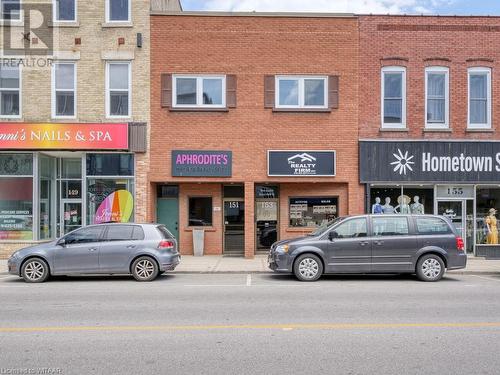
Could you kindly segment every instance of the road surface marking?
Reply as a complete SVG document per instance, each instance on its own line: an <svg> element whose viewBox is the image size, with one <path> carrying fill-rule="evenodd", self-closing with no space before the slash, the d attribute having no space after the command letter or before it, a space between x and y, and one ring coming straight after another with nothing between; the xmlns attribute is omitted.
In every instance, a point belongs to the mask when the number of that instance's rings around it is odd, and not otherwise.
<svg viewBox="0 0 500 375"><path fill-rule="evenodd" d="M247 274L246 282L246 286L248 287L252 286L252 279L251 274Z"/></svg>
<svg viewBox="0 0 500 375"><path fill-rule="evenodd" d="M221 330L260 330L264 329L279 330L291 330L295 329L308 330L322 329L327 330L377 329L419 328L500 328L500 322L480 322L472 323L389 323L383 324L371 323L351 324L347 323L327 324L263 324L241 325L174 325L170 326L166 325L152 326L59 326L37 327L0 327L0 333L66 332L105 331L127 332L128 331L198 331Z"/></svg>
<svg viewBox="0 0 500 375"><path fill-rule="evenodd" d="M482 276L476 275L470 275L470 276L482 279L491 281L500 282L500 279L497 279L489 277Z"/></svg>

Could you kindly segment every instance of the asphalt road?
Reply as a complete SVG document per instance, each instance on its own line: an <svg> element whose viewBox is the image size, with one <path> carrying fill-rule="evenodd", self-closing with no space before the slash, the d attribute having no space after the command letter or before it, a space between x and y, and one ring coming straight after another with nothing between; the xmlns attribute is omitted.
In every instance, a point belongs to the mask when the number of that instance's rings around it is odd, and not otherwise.
<svg viewBox="0 0 500 375"><path fill-rule="evenodd" d="M97 278L59 278L45 284L29 285L12 276L0 276L0 373L36 373L83 374L465 374L499 374L500 367L500 276L450 275L438 283L421 283L411 276L378 276L328 277L314 284L299 283L289 276L271 275L183 274L164 276L152 283L138 283L127 277Z"/></svg>

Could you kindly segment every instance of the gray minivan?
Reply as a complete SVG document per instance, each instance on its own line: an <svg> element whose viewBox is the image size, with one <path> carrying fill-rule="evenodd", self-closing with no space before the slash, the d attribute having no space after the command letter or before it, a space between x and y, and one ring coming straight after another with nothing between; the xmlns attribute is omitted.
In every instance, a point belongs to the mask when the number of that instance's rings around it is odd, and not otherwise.
<svg viewBox="0 0 500 375"><path fill-rule="evenodd" d="M342 216L305 237L275 242L272 246L268 258L269 267L276 272L293 273L300 281L315 281L324 274L361 273L415 273L421 281L439 281L447 270L466 268L467 256L464 250L464 242L449 219L441 216L427 215L378 215Z"/></svg>

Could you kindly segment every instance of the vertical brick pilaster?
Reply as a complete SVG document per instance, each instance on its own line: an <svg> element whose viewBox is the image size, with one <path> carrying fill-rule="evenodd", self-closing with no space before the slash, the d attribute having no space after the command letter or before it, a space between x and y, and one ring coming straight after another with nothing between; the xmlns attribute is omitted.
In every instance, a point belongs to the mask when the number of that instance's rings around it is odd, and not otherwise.
<svg viewBox="0 0 500 375"><path fill-rule="evenodd" d="M246 182L244 187L245 191L245 258L253 258L255 254L255 220L254 209L255 205L254 190L254 182Z"/></svg>

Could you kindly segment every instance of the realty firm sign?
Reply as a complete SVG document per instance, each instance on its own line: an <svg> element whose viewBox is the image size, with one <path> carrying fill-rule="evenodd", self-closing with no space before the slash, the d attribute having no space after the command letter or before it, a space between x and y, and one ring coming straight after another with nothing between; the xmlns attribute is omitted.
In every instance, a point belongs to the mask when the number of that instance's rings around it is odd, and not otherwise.
<svg viewBox="0 0 500 375"><path fill-rule="evenodd" d="M180 150L174 150L172 153L172 176L177 177L232 177L232 152L228 151Z"/></svg>
<svg viewBox="0 0 500 375"><path fill-rule="evenodd" d="M326 176L330 177L336 174L335 168L336 156L335 151L290 151L268 151L268 176Z"/></svg>
<svg viewBox="0 0 500 375"><path fill-rule="evenodd" d="M500 183L500 142L465 141L360 141L360 179L362 183L383 182L429 182L446 183L469 182L473 183L482 182Z"/></svg>

